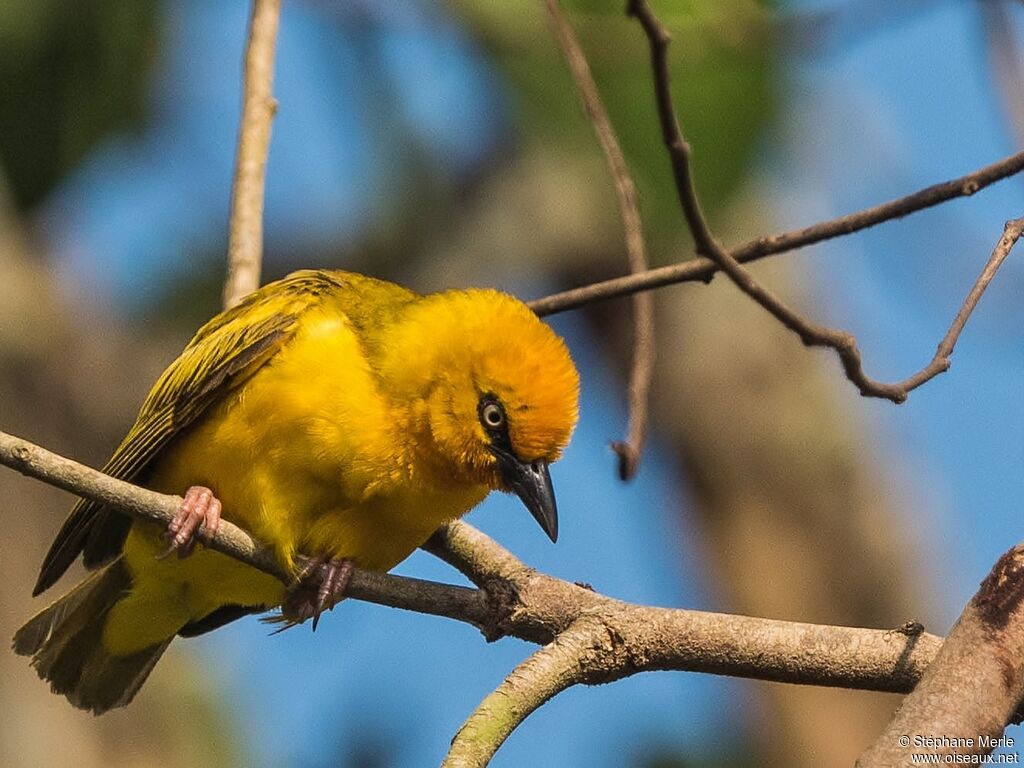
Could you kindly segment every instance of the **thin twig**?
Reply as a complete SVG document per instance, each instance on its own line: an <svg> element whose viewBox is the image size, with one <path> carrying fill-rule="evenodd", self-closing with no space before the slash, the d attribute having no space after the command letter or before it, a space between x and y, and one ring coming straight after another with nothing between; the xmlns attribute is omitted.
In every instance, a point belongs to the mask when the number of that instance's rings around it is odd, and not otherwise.
<svg viewBox="0 0 1024 768"><path fill-rule="evenodd" d="M649 670L695 671L794 683L901 692L910 691L943 641L929 633L907 637L895 631L819 625L679 609L656 608L619 601L530 569L496 542L465 523L453 523L443 528L431 542L431 551L440 552L482 588L471 589L355 569L347 594L352 598L458 620L480 628L490 640L509 635L537 643L548 643L584 616L595 619L617 639L612 652L587 658L583 683L601 683ZM110 477L16 437L0 432L0 464L46 483L107 505L140 520L166 525L181 505L180 497L152 492ZM225 519L209 547L288 582L292 575L283 573L271 550Z"/></svg>
<svg viewBox="0 0 1024 768"><path fill-rule="evenodd" d="M858 768L880 768L884 766L909 765L913 754L986 756L995 747L1008 722L1020 720L1019 708L1024 689L1024 546L1018 545L1002 556L965 609L937 655L912 693L908 695L882 735L858 760ZM962 759L945 763L980 764L978 760Z"/></svg>
<svg viewBox="0 0 1024 768"><path fill-rule="evenodd" d="M259 287L262 255L264 194L266 169L272 123L277 107L272 91L275 50L280 14L281 0L254 0L245 57L243 85L243 102L232 192L228 249L228 267L223 296L225 310L235 305L247 294Z"/></svg>
<svg viewBox="0 0 1024 768"><path fill-rule="evenodd" d="M585 110L602 149L607 167L614 180L621 220L623 225L630 272L636 275L645 272L649 267L635 185L608 114L604 106L585 54L558 0L544 0L549 20L571 72ZM619 459L619 474L622 480L633 479L638 469L646 434L649 396L656 351L654 332L654 298L644 291L633 294L634 330L634 346L628 386L628 404L629 414L626 440L611 444Z"/></svg>
<svg viewBox="0 0 1024 768"><path fill-rule="evenodd" d="M830 347L837 353L847 377L858 389L863 396L884 398L896 403L904 402L909 391L949 368L948 355L937 354L925 368L902 382L886 383L871 379L864 370L862 358L853 335L848 332L814 324L757 281L739 261L714 239L700 206L689 164L690 148L683 137L672 101L667 52L670 36L651 10L646 0L629 0L628 13L638 19L646 34L650 47L657 105L664 141L671 160L681 208L695 240L697 251L711 259L732 281L737 287L800 337L805 346ZM992 275L987 268L968 296L948 336L950 349ZM1000 258L994 253L989 263L997 268L1020 235L1020 227L1010 222L996 249L996 253L1008 243Z"/></svg>
<svg viewBox="0 0 1024 768"><path fill-rule="evenodd" d="M909 195L875 206L799 229L762 237L740 245L729 252L736 261L743 264L860 231L962 197L968 197L989 186L1024 170L1024 152L1020 152L964 176L927 187ZM594 303L685 282L709 282L720 268L708 258L696 258L679 263L652 269L642 273L610 279L533 300L528 304L540 317L576 309Z"/></svg>
<svg viewBox="0 0 1024 768"><path fill-rule="evenodd" d="M725 251L713 236L698 198L690 166L690 146L683 137L672 100L671 81L667 52L671 37L667 30L657 19L643 0L630 0L627 5L627 14L638 19L649 40L657 109L663 141L668 149L675 183L684 215L694 240L696 253L710 258L724 271L728 272L727 263L721 256Z"/></svg>
<svg viewBox="0 0 1024 768"><path fill-rule="evenodd" d="M896 385L905 393L913 390L940 374L948 370L951 364L951 356L958 339L982 295L1018 240L1024 235L1024 217L1006 223L1001 237L979 276L973 285L951 324L945 336L941 340L931 361L921 370Z"/></svg>

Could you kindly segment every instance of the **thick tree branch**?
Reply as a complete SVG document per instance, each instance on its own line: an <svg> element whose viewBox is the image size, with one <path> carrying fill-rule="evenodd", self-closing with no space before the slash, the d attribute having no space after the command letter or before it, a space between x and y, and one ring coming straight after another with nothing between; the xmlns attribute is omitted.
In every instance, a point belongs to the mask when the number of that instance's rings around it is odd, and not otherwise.
<svg viewBox="0 0 1024 768"><path fill-rule="evenodd" d="M584 52L558 0L545 0L548 17L570 69L586 113L590 120L603 152L608 169L614 180L631 274L644 273L649 267L635 186L610 119L604 106ZM624 481L634 477L638 469L646 434L649 394L655 360L654 315L653 297L644 291L633 294L634 328L634 347L628 387L629 420L626 440L614 442L612 446L619 458L619 474Z"/></svg>
<svg viewBox="0 0 1024 768"><path fill-rule="evenodd" d="M906 697L890 724L876 742L858 761L859 768L873 768L909 764L911 753L983 755L992 751L1008 722L1019 720L1018 710L1024 693L1024 546L1017 545L1002 556L965 609L936 657L913 692ZM932 741L921 741L922 737L931 737Z"/></svg>
<svg viewBox="0 0 1024 768"><path fill-rule="evenodd" d="M254 0L245 57L243 85L243 102L232 191L228 249L228 272L223 295L224 308L230 308L259 286L261 270L265 176L272 121L278 106L272 94L272 84L276 42L279 23L281 0Z"/></svg>
<svg viewBox="0 0 1024 768"><path fill-rule="evenodd" d="M0 432L0 463L26 475L92 500L106 504L139 520L153 522L165 528L182 504L181 497L157 493L110 477L100 472L52 453L19 438ZM485 627L491 614L485 595L478 590L365 571L355 571L348 592L354 598L419 612L445 616ZM292 575L284 572L271 550L242 529L223 520L216 536L209 547L290 583Z"/></svg>
<svg viewBox="0 0 1024 768"><path fill-rule="evenodd" d="M455 565L481 587L476 590L356 569L347 594L353 598L454 619L479 627L490 640L509 635L537 643L548 643L582 618L595 619L614 642L610 652L587 661L583 683L599 683L650 670L696 671L785 682L900 692L910 691L940 647L942 639L928 634L909 636L893 631L817 625L697 611L641 606L617 600L532 570L491 539L467 524L456 522L442 528L427 547ZM110 477L0 431L0 464L42 481L111 506L138 519L166 526L182 499L149 491ZM229 522L224 520L210 547L288 582L269 549Z"/></svg>

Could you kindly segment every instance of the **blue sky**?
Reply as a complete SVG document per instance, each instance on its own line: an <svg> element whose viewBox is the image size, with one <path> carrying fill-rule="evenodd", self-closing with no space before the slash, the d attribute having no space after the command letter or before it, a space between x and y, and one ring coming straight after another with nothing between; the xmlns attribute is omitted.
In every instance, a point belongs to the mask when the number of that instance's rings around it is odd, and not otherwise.
<svg viewBox="0 0 1024 768"><path fill-rule="evenodd" d="M299 242L302 250L357 241L381 214L396 176L387 125L410 128L419 149L455 180L471 172L504 140L507 104L500 84L465 34L426 1L403 3L387 28L368 41L352 30L354 15L330 14L328 4L285 3L275 90L288 96L275 123L267 189L268 245ZM771 191L777 230L839 215L988 164L1014 150L993 89L974 3L939 2L849 43L794 60L787 117L759 170L759 183ZM394 765L435 764L461 720L530 648L512 639L486 646L473 629L442 620L348 602L329 616L315 636L303 628L271 638L256 621L242 621L177 650L200 655L239 705L237 718L262 766L325 765L331 752L394 741ZM238 72L245 22L244 3L191 1L167 5L170 42L154 91L152 131L111 141L59 190L40 219L66 283L83 298L134 310L224 242L239 93ZM962 336L951 372L914 393L904 406L860 399L835 373L843 404L884 438L876 449L907 497L905 527L913 547L922 550L936 595L935 631L945 631L1000 553L1021 538L1024 450L1021 254L1014 254ZM585 382L581 423L572 446L554 472L564 526L558 547L549 545L515 499L493 498L471 516L472 521L543 571L593 584L607 594L654 604L715 608L702 580L703 565L678 511L687 502L655 440L639 480L625 487L615 479L607 441L622 431L621 395L579 323L567 316L554 322L568 337ZM870 374L898 380L926 362L1008 219L1024 214L1024 180L1010 180L977 196L793 256L822 300L818 317L856 332ZM731 717L743 684L694 675L658 674L564 694L525 724L502 750L494 765L619 766L651 743L715 752L715 735ZM456 578L446 566L418 553L398 570L444 581ZM396 95L394 115L371 115L359 107L378 86ZM378 4L361 3L358 13L385 13Z"/></svg>
<svg viewBox="0 0 1024 768"><path fill-rule="evenodd" d="M796 65L794 74L801 96L790 144L781 150L789 167L777 186L787 221L809 221L845 213L973 170L1014 152L992 85L978 17L971 4L938 3L934 11L913 17L915 21L884 28L841 53ZM859 404L865 416L890 439L885 454L925 476L917 478L916 512L928 542L941 552L935 572L944 619L953 620L999 554L1020 538L1019 499L1024 492L1022 391L1024 355L1017 332L1024 316L1019 299L1022 274L1019 254L1012 254L960 338L950 372L912 394L898 409L880 401ZM1016 178L974 196L820 247L806 262L813 265L819 294L831 296L822 311L829 321L856 332L870 374L890 380L902 378L926 363L999 237L1005 220L1024 214L1024 180ZM812 132L833 140L798 143Z"/></svg>

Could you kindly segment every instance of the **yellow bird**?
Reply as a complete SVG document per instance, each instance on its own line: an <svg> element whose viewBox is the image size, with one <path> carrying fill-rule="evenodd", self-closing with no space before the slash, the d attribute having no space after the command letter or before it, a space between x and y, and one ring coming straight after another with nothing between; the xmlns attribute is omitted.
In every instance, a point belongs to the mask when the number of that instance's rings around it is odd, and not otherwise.
<svg viewBox="0 0 1024 768"><path fill-rule="evenodd" d="M492 290L457 290L422 296L391 283L341 271L301 271L259 290L203 326L148 394L136 422L103 471L166 493L185 493L181 510L165 532L85 499L76 505L44 559L34 595L52 586L81 553L86 568L99 570L23 626L14 637L15 652L30 656L40 676L74 705L98 713L129 703L173 638L207 632L242 616L278 606L287 625L313 618L342 595L353 566L385 572L404 559L443 523L465 514L493 490L516 492L553 542L557 536L557 513L548 467L566 447L577 419L579 378L564 342L517 298ZM273 548L284 570L297 574L294 587L211 550L193 551L195 540L215 533L221 514Z"/></svg>

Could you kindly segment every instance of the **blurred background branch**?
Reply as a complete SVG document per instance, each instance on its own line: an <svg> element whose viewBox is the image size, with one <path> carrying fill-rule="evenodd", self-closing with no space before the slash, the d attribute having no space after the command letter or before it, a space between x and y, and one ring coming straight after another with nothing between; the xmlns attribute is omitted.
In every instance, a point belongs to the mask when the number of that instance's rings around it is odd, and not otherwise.
<svg viewBox="0 0 1024 768"><path fill-rule="evenodd" d="M272 92L274 64L280 13L280 0L253 0L244 64L242 113L237 145L229 227L227 275L224 288L224 309L235 305L247 294L259 287L262 263L264 192L272 121L278 106Z"/></svg>
<svg viewBox="0 0 1024 768"><path fill-rule="evenodd" d="M551 24L571 72L586 112L593 125L614 182L623 227L630 270L633 274L642 273L649 268L642 222L638 207L636 189L617 138L602 101L585 55L558 0L544 0ZM632 302L634 327L633 354L629 377L627 402L629 414L626 439L611 444L619 459L619 475L623 481L632 479L638 470L647 428L649 393L655 358L654 306L652 297L637 291Z"/></svg>
<svg viewBox="0 0 1024 768"><path fill-rule="evenodd" d="M1021 58L1020 46L1015 27L1015 21L1008 1L978 2L983 21L993 81L998 90L1007 123L1017 145L1024 145L1024 62Z"/></svg>

